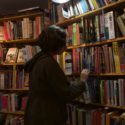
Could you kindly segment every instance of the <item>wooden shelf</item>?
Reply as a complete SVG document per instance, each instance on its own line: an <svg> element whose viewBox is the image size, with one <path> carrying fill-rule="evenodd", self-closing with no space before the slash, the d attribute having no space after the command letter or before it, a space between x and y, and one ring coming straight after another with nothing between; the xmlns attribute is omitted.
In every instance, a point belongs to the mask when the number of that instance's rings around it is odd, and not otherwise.
<svg viewBox="0 0 125 125"><path fill-rule="evenodd" d="M97 106L109 108L121 109L125 110L125 106L118 106L105 104L96 103L90 102L91 103L86 103L81 99L82 100L76 99L73 101L75 102L79 103L78 102L85 105L91 106L94 105L92 106Z"/></svg>
<svg viewBox="0 0 125 125"><path fill-rule="evenodd" d="M74 74L66 74L66 76L80 76L80 73L74 73L76 74L72 73ZM89 74L89 76L99 76L99 74Z"/></svg>
<svg viewBox="0 0 125 125"><path fill-rule="evenodd" d="M100 8L92 11L86 12L88 13L81 14L78 16L73 17L69 19L66 19L62 22L56 23L56 25L61 26L65 26L77 21L78 21L82 18L80 17L90 16L90 15L99 13L102 9Z"/></svg>
<svg viewBox="0 0 125 125"><path fill-rule="evenodd" d="M5 41L7 40L0 40L0 43L4 43L2 44L9 43L22 43L20 44L25 43L36 43L37 41L37 39L29 38L25 39L21 39L11 40Z"/></svg>
<svg viewBox="0 0 125 125"><path fill-rule="evenodd" d="M99 76L125 76L125 73L100 73Z"/></svg>
<svg viewBox="0 0 125 125"><path fill-rule="evenodd" d="M5 114L18 115L24 115L24 112L23 111L11 112L0 111L0 113Z"/></svg>
<svg viewBox="0 0 125 125"><path fill-rule="evenodd" d="M90 74L90 76L125 76L125 73L100 73L98 74Z"/></svg>
<svg viewBox="0 0 125 125"><path fill-rule="evenodd" d="M121 42L125 41L125 37L120 37L115 39L109 40L107 40L98 42L88 43L84 43L79 45L73 46L68 46L67 49L79 48L86 47L98 46L111 43L114 42Z"/></svg>
<svg viewBox="0 0 125 125"><path fill-rule="evenodd" d="M24 63L3 63L1 64L0 65L3 66L7 66L20 65L24 65Z"/></svg>
<svg viewBox="0 0 125 125"><path fill-rule="evenodd" d="M80 20L81 17L85 17L94 15L101 12L103 10L113 9L118 6L124 6L125 2L125 0L120 0L122 1L117 1L109 4L103 7L90 11L82 14L78 16L72 17L71 19L67 19L62 22L56 23L56 25L61 26L65 26L77 21Z"/></svg>
<svg viewBox="0 0 125 125"><path fill-rule="evenodd" d="M13 16L9 17L11 16L2 18L0 20L1 21L14 20L15 20L27 17L32 17L42 15L42 12L38 12L36 13L32 13L28 14L30 13L25 14L21 15L23 14L17 16Z"/></svg>
<svg viewBox="0 0 125 125"><path fill-rule="evenodd" d="M95 74L97 73L93 74L95 73L91 74L93 73L89 74L89 76L96 76L94 77L105 76L103 77L108 76L125 76L125 73L101 73ZM80 76L80 73L76 73L78 74L71 74L65 76Z"/></svg>
<svg viewBox="0 0 125 125"><path fill-rule="evenodd" d="M29 91L29 88L22 88L20 89L0 89L0 91Z"/></svg>
<svg viewBox="0 0 125 125"><path fill-rule="evenodd" d="M121 109L125 110L125 106L116 106L104 104L93 103L89 103L89 104L97 106L110 107L110 108Z"/></svg>
<svg viewBox="0 0 125 125"><path fill-rule="evenodd" d="M110 76L125 76L125 73L101 73L97 74L91 74L88 76L98 76L102 77L105 76L103 77L107 76L105 77Z"/></svg>

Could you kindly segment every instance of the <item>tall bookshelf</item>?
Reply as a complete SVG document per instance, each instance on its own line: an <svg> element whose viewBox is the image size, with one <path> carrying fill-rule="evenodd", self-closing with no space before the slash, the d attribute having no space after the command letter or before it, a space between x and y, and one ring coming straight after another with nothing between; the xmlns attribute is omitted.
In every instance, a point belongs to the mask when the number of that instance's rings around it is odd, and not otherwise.
<svg viewBox="0 0 125 125"><path fill-rule="evenodd" d="M117 124L121 125L125 123L124 115L125 109L125 99L124 101L125 96L124 91L125 93L124 85L125 87L125 73L124 69L125 63L125 47L124 49L125 37L124 31L125 25L125 17L123 20L123 15L125 15L125 0L112 1L104 0L81 0L85 3L80 3L80 0L73 0L70 2L62 5L58 5L53 3L51 9L53 15L51 17L53 23L60 26L66 30L68 36L67 41L67 50L61 55L56 58L67 76L69 80L79 79L80 73L83 68L86 68L90 70L89 78L86 84L87 88L86 90L80 98L76 99L71 103L67 107L69 115L68 124L73 125L83 125L81 124L90 125L95 125L99 124L112 125ZM85 10L87 4L89 9L82 13L76 11L80 11L78 4L84 4L83 5ZM62 8L67 10L67 12L72 11L70 16L66 19L62 13ZM93 4L94 9L91 8L90 4ZM97 8L95 4L99 5Z"/></svg>
<svg viewBox="0 0 125 125"><path fill-rule="evenodd" d="M29 86L28 79L28 74L24 72L24 64L37 53L41 50L40 49L37 45L37 41L38 37L43 29L47 27L50 24L49 19L48 12L43 10L44 11L39 10L41 11L31 12L26 12L13 16L9 16L1 18L0 19L0 119L1 119L0 123L2 124L3 121L4 121L6 125L8 121L8 124L11 120L13 123L11 124L19 124L23 125L24 120L23 117L26 104L28 97ZM22 53L21 57L19 59L20 50L19 52L20 49L24 51L20 52ZM10 51L10 54L8 54L10 48L15 48ZM16 47L17 51L14 51ZM16 58L13 57L16 55Z"/></svg>

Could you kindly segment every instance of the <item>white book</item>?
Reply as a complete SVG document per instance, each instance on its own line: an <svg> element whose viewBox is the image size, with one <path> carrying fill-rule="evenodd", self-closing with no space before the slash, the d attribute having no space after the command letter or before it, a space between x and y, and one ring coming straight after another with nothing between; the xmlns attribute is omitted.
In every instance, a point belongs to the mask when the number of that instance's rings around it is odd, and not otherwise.
<svg viewBox="0 0 125 125"><path fill-rule="evenodd" d="M92 10L96 9L95 8L92 2L92 0L88 0L89 3Z"/></svg>
<svg viewBox="0 0 125 125"><path fill-rule="evenodd" d="M115 29L114 24L115 26L114 21L114 15L113 11L109 11L111 12L108 12L108 23L109 27L108 25L109 29L109 33L110 31L109 35L109 39L114 39L115 37Z"/></svg>
<svg viewBox="0 0 125 125"><path fill-rule="evenodd" d="M80 3L79 1L77 4L78 9L79 7L80 14L83 14L84 12Z"/></svg>
<svg viewBox="0 0 125 125"><path fill-rule="evenodd" d="M72 5L70 5L69 8L71 14L70 17L74 16L74 13Z"/></svg>
<svg viewBox="0 0 125 125"><path fill-rule="evenodd" d="M5 62L8 63L15 63L17 59L18 49L19 48L9 48L8 53L7 51Z"/></svg>

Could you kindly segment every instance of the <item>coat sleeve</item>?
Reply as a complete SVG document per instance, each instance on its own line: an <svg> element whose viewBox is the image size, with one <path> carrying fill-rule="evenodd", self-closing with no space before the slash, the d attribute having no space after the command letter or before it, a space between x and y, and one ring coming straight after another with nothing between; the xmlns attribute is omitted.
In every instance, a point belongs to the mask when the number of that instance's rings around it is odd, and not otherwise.
<svg viewBox="0 0 125 125"><path fill-rule="evenodd" d="M46 66L45 70L48 83L51 87L53 92L55 93L55 95L63 101L67 102L70 101L75 98L81 95L84 90L84 83L81 81L77 84L70 86L70 84L67 79L64 73L56 61L51 59L48 59L46 63L47 66Z"/></svg>

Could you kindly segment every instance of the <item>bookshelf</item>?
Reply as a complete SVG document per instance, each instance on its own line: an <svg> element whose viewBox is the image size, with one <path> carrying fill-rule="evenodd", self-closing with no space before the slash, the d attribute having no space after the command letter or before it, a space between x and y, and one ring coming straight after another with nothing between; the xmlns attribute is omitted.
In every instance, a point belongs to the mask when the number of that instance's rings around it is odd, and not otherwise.
<svg viewBox="0 0 125 125"><path fill-rule="evenodd" d="M68 104L68 108L69 117L68 122L70 125L74 124L75 125L87 124L94 125L98 124L93 121L92 119L97 119L98 122L100 118L104 122L99 124L112 125L110 124L121 124L120 121L124 122L123 117L125 110L125 103L124 96L125 98L124 91L125 81L124 76L125 78L125 72L123 71L125 62L124 57L120 55L124 55L124 51L121 52L122 48L119 48L124 46L125 39L125 35L121 33L121 34L117 35L117 25L120 32L122 32L118 23L118 17L125 14L124 8L125 0L117 0L119 1L112 2L108 4L86 12L84 13L71 16L69 19L63 18L61 14L58 14L59 10L58 5L54 6L55 8L55 12L58 11L56 16L57 20L52 18L54 23L59 26L65 29L68 35L68 39L71 43L67 43L67 50L60 56L58 56L58 61L60 65L64 71L69 80L78 79L80 75L81 69L90 67L88 68L93 72L89 74L90 79L87 84L87 92L83 94L79 99L78 97L78 103L72 103ZM106 15L112 11L114 14L114 31L115 37L111 38L107 38L96 40L95 41L83 39L84 34L88 31L82 31L82 34L80 29L85 30L91 28L91 24L95 26L96 27L92 28L96 30L93 33L97 34L95 19L100 14L104 15L104 19L106 22ZM119 113L115 115L115 119L112 115L108 118L112 121L107 120L108 115L112 112L115 112L118 111ZM118 54L117 59L112 58L117 50ZM101 20L98 26L99 26L99 32L101 32L101 25ZM68 3L75 8L76 4L72 3ZM107 37L106 34L107 33L104 29L104 37ZM92 24L91 21L94 17L95 22ZM79 27L78 33L77 35L77 23ZM110 61L111 57L114 61L114 64ZM108 25L110 35L112 32ZM101 63L106 63L103 68ZM112 69L113 65L115 66L115 70ZM88 1L90 0L85 0L88 6ZM120 122L116 123L116 118ZM107 26L104 22L104 28ZM104 2L108 0L100 0ZM125 27L125 23L121 26ZM108 56L104 53L108 52ZM89 23L86 27L86 22ZM94 113L97 113L96 116L94 116ZM91 0L93 1L100 2L95 0ZM78 44L77 41L81 41ZM88 117L87 121L85 117ZM111 52L112 49L112 55L109 51ZM76 26L74 30L74 25ZM103 55L101 49L102 47ZM119 66L119 71L117 70ZM100 112L101 116L98 114ZM114 12L118 13L118 15ZM104 49L106 47L108 49ZM93 53L95 54L93 57ZM102 62L100 63L100 59ZM85 121L86 123L82 122ZM87 35L92 32L90 32ZM76 38L79 37L79 39ZM83 56L83 58L80 57ZM74 52L75 49L75 54ZM89 120L90 117L90 122ZM99 19L100 20L100 16Z"/></svg>
<svg viewBox="0 0 125 125"><path fill-rule="evenodd" d="M23 125L24 119L23 121L25 107L28 97L29 89L28 74L24 72L24 67L25 63L37 53L41 50L37 47L37 40L42 30L48 26L50 22L48 22L49 20L48 13L45 11L40 11L38 12L26 12L13 16L9 16L1 18L0 19L0 54L1 52L0 61L0 118L5 118L4 120L6 121L16 119L22 125ZM17 49L15 61L6 61L8 52L11 48L15 48ZM18 57L19 55L20 49L25 50L27 51L22 51L21 59L23 59L22 61L18 61ZM15 122L12 124L16 124ZM14 27L13 28L13 29L10 28ZM24 35L27 34L27 36ZM11 54L10 57L11 59Z"/></svg>
<svg viewBox="0 0 125 125"><path fill-rule="evenodd" d="M104 10L113 9L117 7L121 7L122 6L123 8L124 4L125 1L123 0L119 1L117 1L113 3L111 3L108 5L106 5L103 7L90 11L83 14L81 14L77 16L70 18L72 19L67 19L59 23L56 23L56 25L61 26L69 25L69 24L74 22L80 20L81 17L85 17L100 13L103 9Z"/></svg>

